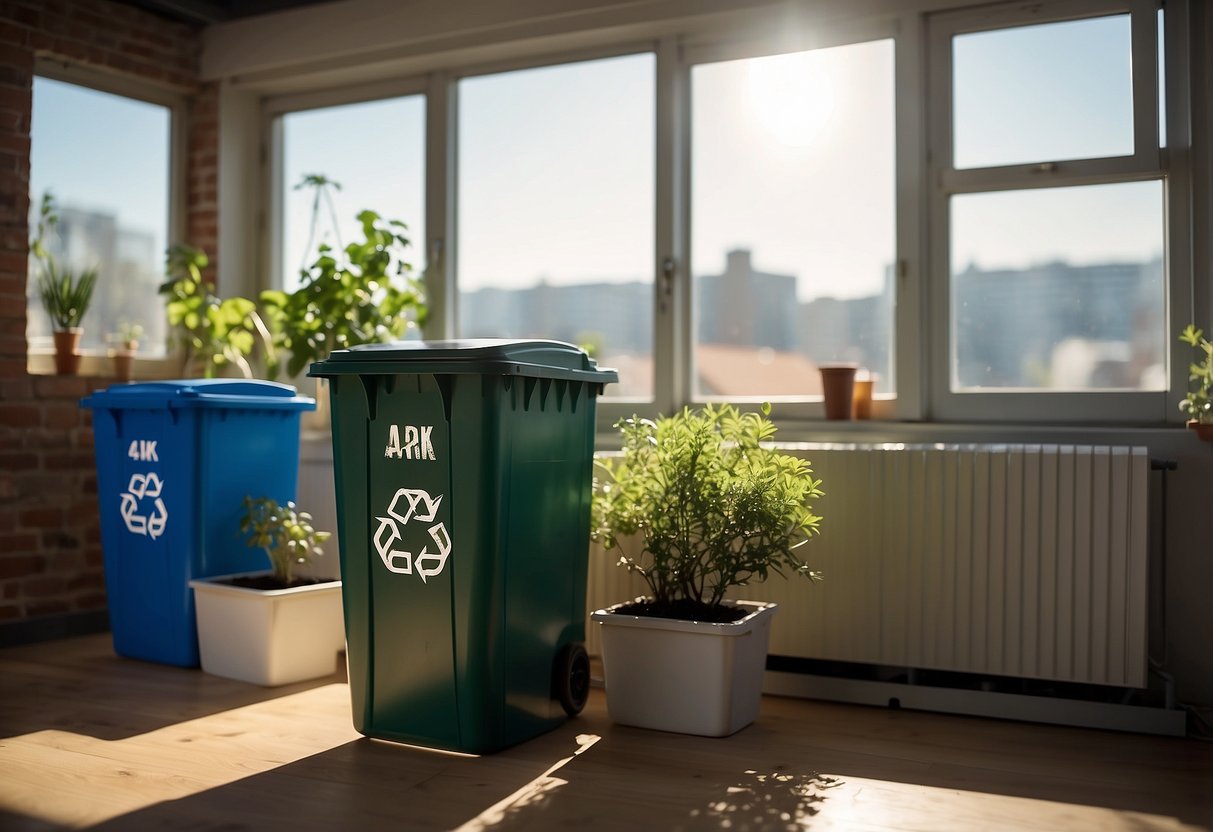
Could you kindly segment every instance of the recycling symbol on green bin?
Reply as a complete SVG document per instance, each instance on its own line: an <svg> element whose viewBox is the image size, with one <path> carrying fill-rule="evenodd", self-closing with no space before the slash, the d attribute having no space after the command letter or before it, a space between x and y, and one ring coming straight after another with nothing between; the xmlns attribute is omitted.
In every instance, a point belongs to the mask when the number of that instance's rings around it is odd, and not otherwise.
<svg viewBox="0 0 1213 832"><path fill-rule="evenodd" d="M163 534L169 514L161 497L164 483L154 471L146 474L136 473L132 475L125 492L121 493L120 513L129 532L154 539Z"/></svg>
<svg viewBox="0 0 1213 832"><path fill-rule="evenodd" d="M438 551L431 552L426 543L417 554L393 547L403 540L403 529L412 522L433 523L444 495L433 498L425 490L400 488L396 491L387 511L387 516L376 516L379 526L374 536L374 545L385 567L391 572L399 574L418 574L424 583L443 571L452 547L450 537L442 521L428 527L428 534Z"/></svg>

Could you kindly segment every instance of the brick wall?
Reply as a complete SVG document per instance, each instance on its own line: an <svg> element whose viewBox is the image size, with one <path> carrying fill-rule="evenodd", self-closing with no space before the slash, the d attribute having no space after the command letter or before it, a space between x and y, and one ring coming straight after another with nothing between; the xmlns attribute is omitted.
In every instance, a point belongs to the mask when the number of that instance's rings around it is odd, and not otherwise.
<svg viewBox="0 0 1213 832"><path fill-rule="evenodd" d="M218 84L213 83L200 86L196 95L192 98L189 115L190 130L187 161L187 217L186 240L189 244L206 251L211 261L210 279L217 279L214 273L217 260L218 235Z"/></svg>
<svg viewBox="0 0 1213 832"><path fill-rule="evenodd" d="M0 3L0 623L46 621L106 608L90 419L77 405L81 397L112 382L103 378L29 376L26 370L26 301L32 80L36 56L57 58L103 71L133 76L185 91L190 96L187 233L191 242L213 252L217 241L216 204L217 128L216 88L197 84L197 64L201 44L198 30L108 0L18 0ZM87 130L80 134L82 152L87 152Z"/></svg>

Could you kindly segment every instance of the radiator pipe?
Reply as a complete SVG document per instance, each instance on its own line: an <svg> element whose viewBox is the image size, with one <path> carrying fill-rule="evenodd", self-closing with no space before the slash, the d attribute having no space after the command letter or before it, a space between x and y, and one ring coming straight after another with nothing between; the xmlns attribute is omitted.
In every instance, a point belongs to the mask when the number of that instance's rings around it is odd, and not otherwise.
<svg viewBox="0 0 1213 832"><path fill-rule="evenodd" d="M1148 661L1149 669L1164 682L1164 708L1176 710L1179 706L1174 679L1165 669L1168 650L1167 606L1167 552L1168 530L1167 520L1168 510L1168 472L1174 471L1179 467L1176 460L1151 458L1150 463L1152 470L1161 472L1160 494L1161 498L1160 527L1161 531L1159 577L1161 599L1159 617L1162 656L1160 660L1151 656Z"/></svg>

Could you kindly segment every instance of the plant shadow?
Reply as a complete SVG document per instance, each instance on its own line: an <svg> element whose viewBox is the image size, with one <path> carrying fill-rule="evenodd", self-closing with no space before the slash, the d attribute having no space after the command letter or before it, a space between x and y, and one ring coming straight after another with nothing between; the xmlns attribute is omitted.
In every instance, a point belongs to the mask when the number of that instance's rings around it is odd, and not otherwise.
<svg viewBox="0 0 1213 832"><path fill-rule="evenodd" d="M726 787L720 799L711 802L703 809L692 809L686 830L727 829L743 832L750 830L785 830L789 832L806 828L813 817L818 814L829 790L842 784L839 779L816 773L800 774L788 773L783 766L777 766L769 774L752 769L745 771L735 784Z"/></svg>
<svg viewBox="0 0 1213 832"><path fill-rule="evenodd" d="M89 827L97 832L127 832L148 829L409 828L472 832L558 828L706 830L788 830L805 828L839 780L778 766L770 770L738 769L739 760L729 761L733 776L709 775L689 769L652 785L636 773L652 733L610 725L578 725L576 721L514 748L484 756L458 755L362 738L299 761L183 798L165 802ZM661 742L685 745L690 760L698 747L710 748L714 740L668 735ZM578 732L590 726L602 734Z"/></svg>

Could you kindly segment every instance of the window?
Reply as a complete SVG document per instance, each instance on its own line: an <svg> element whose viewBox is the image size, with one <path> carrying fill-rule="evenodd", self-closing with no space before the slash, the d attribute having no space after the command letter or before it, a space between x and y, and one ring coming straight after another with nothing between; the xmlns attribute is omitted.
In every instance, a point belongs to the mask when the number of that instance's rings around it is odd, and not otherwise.
<svg viewBox="0 0 1213 832"><path fill-rule="evenodd" d="M951 200L953 332L952 389L1008 388L1065 390L1118 389L1165 390L1167 386L1162 251L1162 190L1160 181L1139 182L956 195Z"/></svg>
<svg viewBox="0 0 1213 832"><path fill-rule="evenodd" d="M793 21L764 8L735 9L736 28L696 14L650 27L633 20L625 42L605 11L602 28L553 32L534 47L473 39L454 53L411 55L398 66L421 74L393 79L391 69L365 66L369 86L270 98L277 140L273 274L287 287L320 238L334 242L365 206L408 222L422 266L425 238L435 251L428 337L552 338L587 346L602 364L619 368L622 383L607 387L603 421L706 401L772 402L776 418L799 429L822 414L819 367L836 361L856 364L875 376L875 417L914 421L1157 424L1176 420L1185 373L1173 337L1203 295L1190 281L1206 267L1191 238L1190 122L1208 115L1204 101L1186 101L1190 4L1119 0L1050 0L1046 3L880 4L880 9L811 3ZM294 187L312 172L342 183L311 228L312 194Z"/></svg>
<svg viewBox="0 0 1213 832"><path fill-rule="evenodd" d="M170 206L172 109L166 106L37 75L33 84L30 190L30 232L36 229L42 196L51 193L59 220L44 243L59 265L77 272L96 267L98 276L91 307L83 320L82 351L101 352L117 340L124 325L141 325L140 354L147 357L164 356L168 324L157 288L163 280L165 255L170 235ZM28 343L32 354L50 351L51 326L38 297L33 260L28 288Z"/></svg>
<svg viewBox="0 0 1213 832"><path fill-rule="evenodd" d="M1170 383L1166 224L1167 174L1160 154L1158 20L1154 11L1101 15L1091 2L1048 7L1048 12L1068 19L1039 20L1040 7L946 14L932 21L932 182L939 183L932 215L935 250L932 314L946 310L946 326L936 329L931 362L934 411L947 418L1106 418L1110 408L1121 418L1164 418Z"/></svg>
<svg viewBox="0 0 1213 832"><path fill-rule="evenodd" d="M851 361L875 374L877 392L893 392L893 265L895 260L894 45L887 39L793 53L700 64L692 67L691 246L695 304L695 398L812 398L821 396L820 363Z"/></svg>
<svg viewBox="0 0 1213 832"><path fill-rule="evenodd" d="M640 54L466 78L458 82L458 324L460 336L550 338L588 346L602 365L620 368L621 383L608 389L609 396L643 399L653 398L654 128L654 56Z"/></svg>
<svg viewBox="0 0 1213 832"><path fill-rule="evenodd" d="M953 37L953 99L954 163L958 169L1126 155L1133 154L1133 130L1130 20L1128 14L961 34Z"/></svg>
<svg viewBox="0 0 1213 832"><path fill-rule="evenodd" d="M277 285L289 291L298 288L300 271L314 263L321 242L338 250L361 235L357 215L364 210L372 210L385 219L404 221L412 247L412 265L419 271L424 267L425 99L421 94L286 113L280 116L281 168L278 198L283 216L276 257ZM320 189L304 183L306 177L320 177L335 184Z"/></svg>

